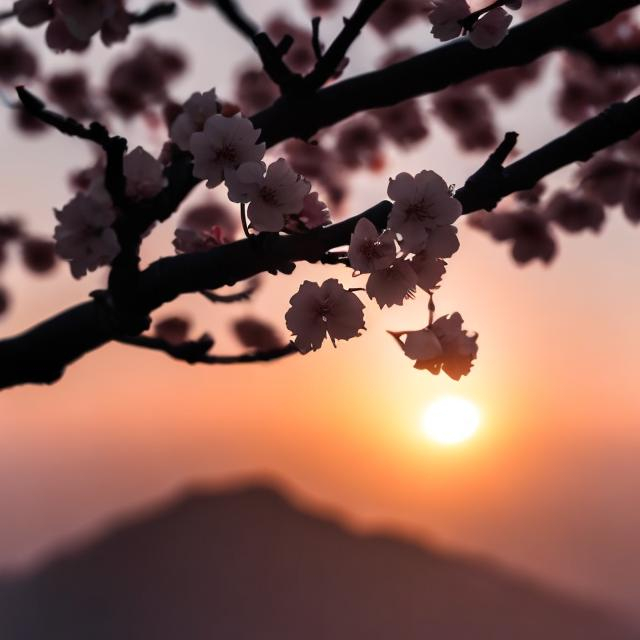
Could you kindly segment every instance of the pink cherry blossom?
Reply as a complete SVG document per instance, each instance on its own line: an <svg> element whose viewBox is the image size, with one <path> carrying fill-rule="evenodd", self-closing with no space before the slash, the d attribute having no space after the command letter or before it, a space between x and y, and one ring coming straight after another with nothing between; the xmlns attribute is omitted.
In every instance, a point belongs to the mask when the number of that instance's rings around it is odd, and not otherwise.
<svg viewBox="0 0 640 640"><path fill-rule="evenodd" d="M55 7L60 14L71 34L77 39L88 41L92 35L99 31L105 21L109 19L115 12L117 8L117 4L116 0L56 0Z"/></svg>
<svg viewBox="0 0 640 640"><path fill-rule="evenodd" d="M501 241L512 241L512 254L516 262L523 264L535 259L538 259L545 263L550 263L556 252L556 244L550 230L549 221L533 208L525 208L517 211L504 213L484 214L484 221L480 223L484 228L489 231L494 239Z"/></svg>
<svg viewBox="0 0 640 640"><path fill-rule="evenodd" d="M13 9L19 22L25 26L32 27L42 24L50 20L54 14L54 10L49 1L50 0L18 0L13 4Z"/></svg>
<svg viewBox="0 0 640 640"><path fill-rule="evenodd" d="M367 280L366 291L370 298L375 300L381 308L385 306L402 305L405 299L413 296L417 284L418 276L408 261L401 259L396 259L389 267L372 272Z"/></svg>
<svg viewBox="0 0 640 640"><path fill-rule="evenodd" d="M399 332L389 332L396 339L407 357L415 361L414 368L421 370L427 370L434 374L438 374L443 369L450 377L456 380L469 373L473 362L477 356L477 334L472 334L462 329L463 320L458 312L441 317L429 326L417 331ZM404 342L400 339L404 335Z"/></svg>
<svg viewBox="0 0 640 640"><path fill-rule="evenodd" d="M386 229L381 235L374 224L366 218L362 218L357 223L351 237L348 253L350 265L356 271L362 273L369 273L389 267L394 261L396 257L396 251L393 233Z"/></svg>
<svg viewBox="0 0 640 640"><path fill-rule="evenodd" d="M503 41L507 34L508 27L514 18L502 8L498 7L488 12L480 18L475 24L469 34L469 39L474 46L481 49L489 49L497 46Z"/></svg>
<svg viewBox="0 0 640 640"><path fill-rule="evenodd" d="M172 123L170 129L170 139L183 150L188 151L190 146L190 140L193 133L202 131L205 123L208 118L218 113L220 105L218 101L215 88L203 93L197 92L192 94L188 100L184 103L182 113L179 114Z"/></svg>
<svg viewBox="0 0 640 640"><path fill-rule="evenodd" d="M70 262L71 272L75 278L80 278L89 271L93 271L100 266L110 264L120 251L120 246L112 225L116 218L116 213L107 196L94 189L86 193L79 193L60 210L54 211L59 223L55 228L54 235L58 255Z"/></svg>
<svg viewBox="0 0 640 640"><path fill-rule="evenodd" d="M432 0L431 4L432 8L429 14L429 19L433 26L431 32L435 38L441 41L447 41L458 37L462 32L462 27L459 22L470 14L470 10L469 6L465 0Z"/></svg>
<svg viewBox="0 0 640 640"><path fill-rule="evenodd" d="M195 176L207 180L206 185L210 188L214 188L223 181L225 170L236 169L243 163L260 161L264 155L265 149L265 143L257 143L261 131L255 129L250 120L240 116L229 118L219 115L213 115L207 119L202 131L192 134L190 142L190 149L194 158L194 167L193 172Z"/></svg>
<svg viewBox="0 0 640 640"><path fill-rule="evenodd" d="M347 290L335 279L328 279L320 286L315 282L304 281L297 292L290 300L291 306L285 316L287 327L295 337L294 344L303 353L319 349L327 335L335 346L335 340L347 340L360 335L360 331L364 329L363 304L353 292Z"/></svg>
<svg viewBox="0 0 640 640"><path fill-rule="evenodd" d="M434 258L449 258L458 250L460 245L457 235L457 228L453 225L446 225L430 230L425 238L418 239L414 236L404 237L400 243L403 253L418 253L423 251Z"/></svg>
<svg viewBox="0 0 640 640"><path fill-rule="evenodd" d="M261 162L248 162L243 164L235 171L225 171L225 181L229 191L229 199L235 202L249 203L247 214L253 228L260 232L278 232L284 227L287 215L297 214L302 210L305 196L310 192L310 183L294 172L282 157L268 166L265 174L265 165Z"/></svg>
<svg viewBox="0 0 640 640"><path fill-rule="evenodd" d="M621 203L632 172L628 162L610 153L600 153L579 169L578 176L581 180L581 185L586 192L594 196L603 203L607 205L613 205Z"/></svg>
<svg viewBox="0 0 640 640"><path fill-rule="evenodd" d="M297 217L308 230L329 224L331 223L330 214L325 203L319 200L319 196L317 192L311 192L304 197L302 209Z"/></svg>
<svg viewBox="0 0 640 640"><path fill-rule="evenodd" d="M142 147L138 146L124 157L123 164L124 175L126 179L126 195L133 200L141 200L152 197L161 191L166 183L163 173L163 168L162 164L146 151Z"/></svg>
<svg viewBox="0 0 640 640"><path fill-rule="evenodd" d="M441 259L433 257L425 251L414 256L411 261L411 265L416 274L417 278L416 284L426 292L432 292L437 286L445 272L446 268L446 263Z"/></svg>
<svg viewBox="0 0 640 640"><path fill-rule="evenodd" d="M443 351L442 345L434 332L430 328L426 327L424 329L406 332L404 342L399 342L405 354L408 358L418 361L432 361L441 358Z"/></svg>
<svg viewBox="0 0 640 640"><path fill-rule="evenodd" d="M448 316L442 316L431 325L431 329L439 340L443 350L441 365L442 369L454 380L458 380L469 373L478 351L477 341L478 333L470 333L462 329L463 320L460 314L456 312ZM421 369L419 360L415 366Z"/></svg>
<svg viewBox="0 0 640 640"><path fill-rule="evenodd" d="M395 179L390 179L388 190L388 195L394 203L389 218L389 228L416 246L427 240L428 232L438 227L452 224L461 215L462 207L460 202L451 196L448 186L436 172L423 170L415 176L405 173L398 174Z"/></svg>
<svg viewBox="0 0 640 640"><path fill-rule="evenodd" d="M568 231L575 232L590 229L595 232L599 231L605 219L605 213L601 204L594 198L579 192L573 193L560 190L553 195L546 207L546 216Z"/></svg>
<svg viewBox="0 0 640 640"><path fill-rule="evenodd" d="M219 246L228 241L225 239L223 229L219 226L214 226L208 229L178 228L175 232L175 237L173 241L173 245L177 253L189 253L206 251Z"/></svg>

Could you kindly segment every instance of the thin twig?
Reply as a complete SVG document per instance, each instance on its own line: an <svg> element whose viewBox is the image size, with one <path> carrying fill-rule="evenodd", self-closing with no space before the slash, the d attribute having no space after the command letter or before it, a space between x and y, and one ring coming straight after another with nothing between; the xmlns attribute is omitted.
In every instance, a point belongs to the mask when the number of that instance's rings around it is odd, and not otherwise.
<svg viewBox="0 0 640 640"><path fill-rule="evenodd" d="M174 2L159 2L151 5L145 10L138 12L133 12L128 14L130 24L135 24L139 25L149 23L155 20L168 17L172 17L176 13L177 7Z"/></svg>
<svg viewBox="0 0 640 640"><path fill-rule="evenodd" d="M276 360L299 352L293 342L278 348L268 350L251 352L234 355L215 355L207 353L214 342L206 334L196 341L187 341L176 345L172 344L161 338L143 335L134 337L122 337L117 340L121 343L162 352L176 359L192 364L234 364L264 362Z"/></svg>
<svg viewBox="0 0 640 640"><path fill-rule="evenodd" d="M200 291L200 294L212 303L217 303L228 304L243 301L248 301L259 287L258 279L254 279L248 283L248 284L243 290L236 293L226 294L220 294L207 290Z"/></svg>

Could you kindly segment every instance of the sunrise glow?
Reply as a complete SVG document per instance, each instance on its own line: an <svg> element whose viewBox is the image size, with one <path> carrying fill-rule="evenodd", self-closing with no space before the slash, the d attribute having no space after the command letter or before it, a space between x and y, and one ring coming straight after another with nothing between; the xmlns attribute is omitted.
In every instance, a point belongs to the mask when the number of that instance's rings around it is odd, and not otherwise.
<svg viewBox="0 0 640 640"><path fill-rule="evenodd" d="M453 445L461 443L471 438L476 432L480 423L480 412L477 406L467 399L456 396L446 396L436 400L425 409L421 422L422 431L428 438L440 444L447 445Z"/></svg>

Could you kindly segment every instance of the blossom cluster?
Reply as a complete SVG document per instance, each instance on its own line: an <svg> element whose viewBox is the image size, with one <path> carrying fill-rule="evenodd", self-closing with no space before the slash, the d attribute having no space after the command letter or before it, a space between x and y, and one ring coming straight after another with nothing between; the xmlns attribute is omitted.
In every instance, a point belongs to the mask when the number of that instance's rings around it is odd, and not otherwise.
<svg viewBox="0 0 640 640"><path fill-rule="evenodd" d="M466 0L432 0L428 18L432 24L432 33L437 40L446 41L459 37L465 29L465 19L469 18L472 12ZM506 37L508 28L513 18L501 5L488 10L475 20L468 28L469 41L478 48L485 49L496 47ZM512 0L504 3L504 6L514 10L520 8L523 0Z"/></svg>
<svg viewBox="0 0 640 640"><path fill-rule="evenodd" d="M400 305L419 288L431 295L444 276L447 260L460 248L455 224L463 209L445 181L436 172L424 170L414 175L402 173L389 180L387 192L392 204L385 229L380 230L364 216L354 226L345 258L356 276L367 276L366 288L347 289L333 277L321 284L305 281L292 299L285 320L302 354L319 349L328 335L332 343L357 337L364 328L364 305L355 293L362 290L381 307ZM311 191L311 184L281 157L268 165L264 160L266 148L252 122L238 113L226 113L214 89L191 95L172 120L169 133L173 150L192 155L194 175L212 189L224 185L229 202L240 204L245 233L301 233L329 223L329 212L317 193ZM79 181L83 186L70 202L55 212L59 223L54 233L57 254L69 261L72 273L77 279L98 267L112 263L121 249L116 229L119 212L104 184L104 169L98 164ZM463 333L456 313L450 319L442 318L419 332L408 332L403 351L423 367L435 373L442 369L456 379L468 372L475 357L475 340ZM207 251L233 240L236 227L224 208L209 203L190 210L176 230L173 243L177 253ZM126 206L154 197L165 185L163 164L139 146L123 158ZM433 353L414 348L414 335L428 333L439 346ZM162 330L175 342L176 323L168 323ZM243 327L244 333L253 335L255 327ZM164 152L160 159L168 160L173 152ZM185 328L181 323L178 330L184 334Z"/></svg>
<svg viewBox="0 0 640 640"><path fill-rule="evenodd" d="M421 171L416 176L403 172L389 181L388 194L393 203L385 229L379 232L375 225L365 217L359 219L352 233L347 256L355 276L367 275L366 294L381 307L403 304L405 299L413 297L417 287L431 294L437 287L446 269L445 258L451 257L459 247L456 228L453 224L461 213L461 204L451 194L447 183L433 171ZM321 285L306 280L290 301L290 308L285 317L287 326L295 337L295 344L302 353L319 349L327 336L333 342L357 337L365 327L362 303L354 290L347 289L335 279L328 279ZM455 380L468 372L477 353L476 338L461 330L462 320L458 313L448 318L441 318L423 330L394 335L406 335L408 340L399 342L407 356L418 361L416 366L437 373L442 369Z"/></svg>
<svg viewBox="0 0 640 640"><path fill-rule="evenodd" d="M576 184L573 189L559 188L547 194L544 183L538 183L533 189L517 193L512 201L500 206L496 212L480 212L470 217L470 222L475 228L488 232L493 239L500 242L510 242L512 256L517 263L524 264L537 259L544 263L550 263L557 254L557 242L553 227L572 234L584 231L600 232L606 220L606 210L612 207L620 207L625 217L633 224L640 223L640 138L637 134L629 139L599 153L579 168L575 174Z"/></svg>
<svg viewBox="0 0 640 640"><path fill-rule="evenodd" d="M35 27L47 23L45 38L48 46L55 51L82 51L88 47L93 36L99 33L102 42L107 46L123 40L128 36L131 17L126 10L124 0L17 0L13 6L14 13L22 25L29 27Z"/></svg>
<svg viewBox="0 0 640 640"><path fill-rule="evenodd" d="M113 226L120 214L104 185L104 173L99 166L95 171L85 188L80 191L64 206L55 212L58 223L54 231L56 251L59 256L69 261L71 272L75 278L80 278L90 271L111 263L119 253L121 248ZM137 147L124 157L123 165L126 182L126 195L129 201L134 202L149 198L157 194L166 185L162 165L141 147Z"/></svg>

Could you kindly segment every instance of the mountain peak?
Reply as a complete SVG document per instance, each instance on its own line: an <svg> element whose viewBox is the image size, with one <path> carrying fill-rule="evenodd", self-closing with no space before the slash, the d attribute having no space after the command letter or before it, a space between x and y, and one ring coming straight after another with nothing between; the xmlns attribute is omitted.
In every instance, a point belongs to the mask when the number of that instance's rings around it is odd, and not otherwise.
<svg viewBox="0 0 640 640"><path fill-rule="evenodd" d="M558 638L564 640L637 640L638 634L607 614L480 563L385 536L357 535L330 519L305 513L271 486L244 486L217 492L193 489L173 500L169 506L120 525L87 546L57 558L38 571L0 591L0 624L3 640L148 638L156 640L265 639L385 639L422 640L426 637L483 640Z"/></svg>

